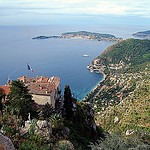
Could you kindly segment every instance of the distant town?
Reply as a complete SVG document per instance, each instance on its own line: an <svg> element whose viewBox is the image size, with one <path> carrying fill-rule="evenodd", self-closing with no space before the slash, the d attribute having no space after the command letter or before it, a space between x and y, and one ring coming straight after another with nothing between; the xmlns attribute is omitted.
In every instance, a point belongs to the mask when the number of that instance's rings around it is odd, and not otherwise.
<svg viewBox="0 0 150 150"><path fill-rule="evenodd" d="M114 35L108 34L103 34L91 32L84 31L81 31L77 32L71 32L63 33L59 36L38 36L31 39L46 39L53 38L57 39L66 38L71 39L69 38L76 39L86 39L90 40L105 41L113 41L115 42L123 40L122 38L115 37Z"/></svg>

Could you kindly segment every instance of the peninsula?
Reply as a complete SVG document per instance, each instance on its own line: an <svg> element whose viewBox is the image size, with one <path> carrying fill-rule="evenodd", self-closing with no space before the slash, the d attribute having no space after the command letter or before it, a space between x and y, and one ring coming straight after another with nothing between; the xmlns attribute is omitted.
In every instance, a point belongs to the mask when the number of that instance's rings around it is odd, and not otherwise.
<svg viewBox="0 0 150 150"><path fill-rule="evenodd" d="M147 31L139 32L132 34L133 36L141 38L146 38L150 39L150 30Z"/></svg>
<svg viewBox="0 0 150 150"><path fill-rule="evenodd" d="M113 41L115 42L123 40L122 38L115 37L114 35L108 34L103 34L91 32L84 31L81 31L77 32L69 32L63 33L59 36L38 36L31 39L42 39L55 38L59 39L63 38L74 39L86 39L90 40L105 41Z"/></svg>

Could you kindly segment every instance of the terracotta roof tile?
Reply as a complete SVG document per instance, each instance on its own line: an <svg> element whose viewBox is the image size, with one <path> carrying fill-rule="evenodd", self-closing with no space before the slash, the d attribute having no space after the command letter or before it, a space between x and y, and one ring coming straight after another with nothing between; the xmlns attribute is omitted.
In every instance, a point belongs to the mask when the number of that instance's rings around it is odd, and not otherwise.
<svg viewBox="0 0 150 150"><path fill-rule="evenodd" d="M17 79L25 83L26 86L28 86L29 92L29 93L34 94L50 95L54 89L58 89L60 81L60 78L54 76L50 78L44 77L45 76L37 77L39 76L32 78L28 78L28 76L26 77L24 76Z"/></svg>
<svg viewBox="0 0 150 150"><path fill-rule="evenodd" d="M3 94L3 90L7 96L10 92L10 85L2 85L4 86L0 86L1 92L0 90L1 94Z"/></svg>
<svg viewBox="0 0 150 150"><path fill-rule="evenodd" d="M50 95L54 88L53 84L50 82L44 82L46 83L40 82L36 82L34 83L30 83L27 85L29 90L29 93L34 94L35 94Z"/></svg>

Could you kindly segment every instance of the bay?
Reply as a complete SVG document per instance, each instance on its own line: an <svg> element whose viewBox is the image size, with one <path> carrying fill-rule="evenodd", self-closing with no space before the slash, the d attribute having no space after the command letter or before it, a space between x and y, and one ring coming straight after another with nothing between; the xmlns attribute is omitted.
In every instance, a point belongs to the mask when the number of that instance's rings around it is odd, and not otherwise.
<svg viewBox="0 0 150 150"><path fill-rule="evenodd" d="M115 42L97 41L77 39L54 39L36 40L32 40L32 37L43 35L59 35L64 32L77 31L83 31L83 30L102 33L116 33L116 35L124 35L125 38L130 37L133 30L129 30L123 34L122 30L112 28L106 31L106 27L101 28L97 26L96 27L90 26L71 26L52 25L48 26L1 26L0 29L0 85L6 84L8 77L12 80L16 80L20 76L26 76L27 74L31 77L40 76L44 76L48 77L55 76L59 77L61 79L61 83L62 95L65 85L70 85L72 92L78 100L82 100L96 85L100 81L104 78L102 74L90 73L86 66L90 64L90 62L102 53L106 48ZM27 63L31 66L35 73L33 73L27 70ZM84 54L88 54L90 57L83 57Z"/></svg>

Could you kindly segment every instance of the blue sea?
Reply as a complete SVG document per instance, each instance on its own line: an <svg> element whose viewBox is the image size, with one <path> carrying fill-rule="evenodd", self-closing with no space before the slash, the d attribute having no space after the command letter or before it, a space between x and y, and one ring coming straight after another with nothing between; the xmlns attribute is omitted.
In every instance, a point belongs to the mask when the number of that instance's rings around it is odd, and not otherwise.
<svg viewBox="0 0 150 150"><path fill-rule="evenodd" d="M102 53L106 48L115 42L99 41L88 40L76 39L54 39L36 40L32 40L32 38L41 35L59 35L64 32L79 31L86 31L102 33L106 33L113 34L118 37L128 38L132 37L132 33L143 30L141 26L136 28L134 27L120 27L98 26L79 26L74 25L70 26L60 25L51 25L47 26L0 26L0 85L3 85L7 83L7 79L15 80L19 77L28 75L31 77L40 76L44 76L49 77L56 76L61 79L61 83L62 95L65 85L70 85L71 90L72 92L78 100L82 100L97 84L97 83L103 79L103 74L92 73L85 67L90 64L90 62ZM33 73L27 70L27 62L35 72ZM83 57L84 53L90 56L88 57Z"/></svg>

